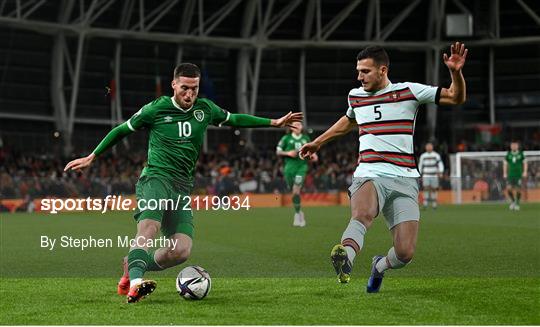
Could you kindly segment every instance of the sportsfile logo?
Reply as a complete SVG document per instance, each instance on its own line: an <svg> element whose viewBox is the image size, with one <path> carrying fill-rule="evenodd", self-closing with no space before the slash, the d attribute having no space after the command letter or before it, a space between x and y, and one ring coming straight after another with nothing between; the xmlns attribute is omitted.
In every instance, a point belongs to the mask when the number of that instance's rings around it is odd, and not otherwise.
<svg viewBox="0 0 540 327"><path fill-rule="evenodd" d="M180 195L175 199L134 199L121 196L111 195L107 195L104 199L100 198L79 198L75 199L71 198L65 199L52 198L42 199L40 209L41 211L53 214L64 211L97 211L103 214L109 211L126 211L139 209L139 211L154 210L172 210L176 211L181 210L191 211L192 209L197 210L233 210L237 211L242 209L249 210L250 206L249 196L242 197L238 196L197 196L193 197Z"/></svg>

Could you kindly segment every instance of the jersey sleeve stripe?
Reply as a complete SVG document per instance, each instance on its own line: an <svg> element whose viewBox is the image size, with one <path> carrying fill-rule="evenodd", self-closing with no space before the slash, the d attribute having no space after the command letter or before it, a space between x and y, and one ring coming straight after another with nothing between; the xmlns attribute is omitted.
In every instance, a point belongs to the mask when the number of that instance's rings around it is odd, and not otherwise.
<svg viewBox="0 0 540 327"><path fill-rule="evenodd" d="M127 125L130 130L134 132L136 131L133 127L130 122L130 118L128 121L127 119Z"/></svg>
<svg viewBox="0 0 540 327"><path fill-rule="evenodd" d="M220 127L229 120L231 114L229 114L231 113L227 111L227 115L225 119L225 120L218 124L218 127Z"/></svg>

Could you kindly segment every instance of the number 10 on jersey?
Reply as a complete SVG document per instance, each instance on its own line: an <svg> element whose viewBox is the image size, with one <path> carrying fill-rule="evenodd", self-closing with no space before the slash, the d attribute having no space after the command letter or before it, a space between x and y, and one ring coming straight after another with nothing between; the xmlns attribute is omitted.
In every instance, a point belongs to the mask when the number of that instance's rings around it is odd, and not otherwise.
<svg viewBox="0 0 540 327"><path fill-rule="evenodd" d="M190 122L178 122L179 133L179 137L189 137L191 134L192 130Z"/></svg>

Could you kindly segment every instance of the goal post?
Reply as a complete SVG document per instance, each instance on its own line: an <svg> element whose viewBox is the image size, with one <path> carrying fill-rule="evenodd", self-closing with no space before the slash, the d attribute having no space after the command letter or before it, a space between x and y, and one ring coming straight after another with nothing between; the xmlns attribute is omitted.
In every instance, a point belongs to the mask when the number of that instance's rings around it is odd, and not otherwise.
<svg viewBox="0 0 540 327"><path fill-rule="evenodd" d="M487 151L483 152L459 152L450 155L450 167L451 183L453 195L453 202L457 204L469 202L498 201L504 201L504 196L505 182L503 175L503 164L507 151ZM523 151L528 165L528 177L523 180L522 189L531 189L531 200L536 201L540 201L536 193L540 194L540 151Z"/></svg>

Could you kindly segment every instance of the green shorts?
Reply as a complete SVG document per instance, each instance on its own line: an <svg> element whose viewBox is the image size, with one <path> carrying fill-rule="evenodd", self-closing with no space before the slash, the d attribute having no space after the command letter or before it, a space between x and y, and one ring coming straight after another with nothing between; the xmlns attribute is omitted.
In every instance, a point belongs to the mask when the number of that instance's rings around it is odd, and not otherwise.
<svg viewBox="0 0 540 327"><path fill-rule="evenodd" d="M508 176L507 181L507 183L509 186L516 187L520 188L522 183L522 179L521 176Z"/></svg>
<svg viewBox="0 0 540 327"><path fill-rule="evenodd" d="M161 223L161 232L165 237L169 237L177 233L187 234L192 239L194 229L192 212L191 207L191 201L188 194L178 191L178 188L165 178L142 176L139 180L136 185L137 211L134 217L137 222L147 219L151 219Z"/></svg>
<svg viewBox="0 0 540 327"><path fill-rule="evenodd" d="M304 183L306 174L307 174L307 167L295 168L287 168L287 166L284 170L284 176L287 184L289 188L291 188L295 185L302 187Z"/></svg>

